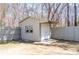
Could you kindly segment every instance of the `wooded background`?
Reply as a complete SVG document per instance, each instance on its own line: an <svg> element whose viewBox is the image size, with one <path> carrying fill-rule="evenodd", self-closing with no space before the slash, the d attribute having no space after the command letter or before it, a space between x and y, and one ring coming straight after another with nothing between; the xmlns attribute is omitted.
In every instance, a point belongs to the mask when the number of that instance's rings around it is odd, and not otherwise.
<svg viewBox="0 0 79 59"><path fill-rule="evenodd" d="M50 24L52 20L53 23L54 28L55 27L59 27L74 26L79 26L79 10L78 12L79 8L79 4L73 3L8 3L10 4L6 3L1 3L0 6L0 25L1 29L3 27L11 26L10 27L14 28L19 26L19 21L23 19L23 17L31 16L43 18L47 18L49 22Z"/></svg>

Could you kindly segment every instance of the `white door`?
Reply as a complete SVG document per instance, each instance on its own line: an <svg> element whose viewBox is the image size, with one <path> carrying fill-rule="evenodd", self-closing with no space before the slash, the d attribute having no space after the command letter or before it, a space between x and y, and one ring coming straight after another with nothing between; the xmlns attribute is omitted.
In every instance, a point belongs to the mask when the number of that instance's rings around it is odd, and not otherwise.
<svg viewBox="0 0 79 59"><path fill-rule="evenodd" d="M49 39L50 37L50 32L49 25L47 24L41 24L41 41L44 41Z"/></svg>

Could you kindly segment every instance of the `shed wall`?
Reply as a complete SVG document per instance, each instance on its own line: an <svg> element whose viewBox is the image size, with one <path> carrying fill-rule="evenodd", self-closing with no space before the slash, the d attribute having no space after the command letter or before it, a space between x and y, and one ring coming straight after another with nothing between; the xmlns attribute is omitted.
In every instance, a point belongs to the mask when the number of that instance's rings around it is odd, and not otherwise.
<svg viewBox="0 0 79 59"><path fill-rule="evenodd" d="M30 19L27 19L21 23L20 22L21 32L22 39L28 41L29 40L36 41L40 41L39 30L39 21L38 21L34 19L28 18ZM25 26L30 26L30 24L33 28L33 33L29 34L31 33L26 33L25 30ZM28 39L29 38L31 39Z"/></svg>

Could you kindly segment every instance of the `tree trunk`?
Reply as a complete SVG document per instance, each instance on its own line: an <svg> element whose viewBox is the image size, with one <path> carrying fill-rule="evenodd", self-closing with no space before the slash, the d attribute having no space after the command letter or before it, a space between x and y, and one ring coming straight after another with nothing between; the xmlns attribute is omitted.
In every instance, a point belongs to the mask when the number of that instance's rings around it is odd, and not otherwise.
<svg viewBox="0 0 79 59"><path fill-rule="evenodd" d="M74 3L74 4L74 26L77 26L77 13L76 10L77 12L76 3Z"/></svg>
<svg viewBox="0 0 79 59"><path fill-rule="evenodd" d="M69 3L67 3L67 26L71 25L70 24L69 19Z"/></svg>
<svg viewBox="0 0 79 59"><path fill-rule="evenodd" d="M50 32L50 40L51 38L51 25L50 16L51 8L49 3L48 6L49 7L48 10L48 20Z"/></svg>

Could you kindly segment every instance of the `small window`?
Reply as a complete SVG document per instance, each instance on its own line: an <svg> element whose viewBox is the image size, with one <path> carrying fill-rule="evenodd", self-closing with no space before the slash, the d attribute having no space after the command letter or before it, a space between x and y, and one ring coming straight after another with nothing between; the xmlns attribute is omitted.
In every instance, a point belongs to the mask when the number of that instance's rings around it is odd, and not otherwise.
<svg viewBox="0 0 79 59"><path fill-rule="evenodd" d="M30 26L25 26L25 29L26 33L33 33L33 29L32 25Z"/></svg>
<svg viewBox="0 0 79 59"><path fill-rule="evenodd" d="M33 33L33 30L30 30L30 33Z"/></svg>
<svg viewBox="0 0 79 59"><path fill-rule="evenodd" d="M25 26L25 32L29 33L27 32L29 32L28 26Z"/></svg>
<svg viewBox="0 0 79 59"><path fill-rule="evenodd" d="M26 32L29 32L29 30L26 30Z"/></svg>

